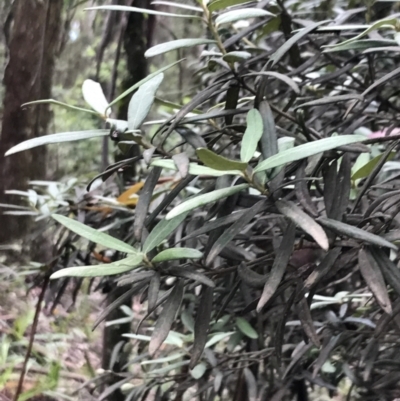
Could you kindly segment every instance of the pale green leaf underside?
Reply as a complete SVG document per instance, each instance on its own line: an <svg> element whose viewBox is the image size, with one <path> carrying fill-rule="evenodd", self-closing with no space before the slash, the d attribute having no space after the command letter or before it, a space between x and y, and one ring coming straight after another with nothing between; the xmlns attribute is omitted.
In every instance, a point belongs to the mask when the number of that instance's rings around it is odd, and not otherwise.
<svg viewBox="0 0 400 401"><path fill-rule="evenodd" d="M380 154L368 162L360 168L353 174L351 178L353 181L367 177L373 170L382 158L383 154ZM393 153L392 151L387 159L387 162L391 160L395 157L396 153L394 150Z"/></svg>
<svg viewBox="0 0 400 401"><path fill-rule="evenodd" d="M217 42L214 40L200 38L198 39L193 38L193 39L189 38L187 39L181 39L175 40L157 45L152 47L145 52L145 57L148 58L152 57L172 51L178 49L191 47L199 45L210 44L214 44Z"/></svg>
<svg viewBox="0 0 400 401"><path fill-rule="evenodd" d="M108 104L101 86L99 83L90 79L86 79L83 83L82 88L82 95L88 105L94 110L102 116L106 116L106 112ZM111 114L111 110L108 110L107 118Z"/></svg>
<svg viewBox="0 0 400 401"><path fill-rule="evenodd" d="M127 244L107 234L98 231L88 226L77 221L61 215L53 214L51 217L67 228L77 234L95 243L99 244L108 248L127 253L134 253L139 254L138 250Z"/></svg>
<svg viewBox="0 0 400 401"><path fill-rule="evenodd" d="M258 334L254 329L249 323L246 319L239 317L236 320L236 324L240 331L248 337L253 339L257 339L258 338Z"/></svg>
<svg viewBox="0 0 400 401"><path fill-rule="evenodd" d="M30 139L19 144L13 147L6 152L5 155L6 156L40 146L50 144L66 142L70 142L80 140L106 136L109 134L109 130L89 130L87 131L83 131L67 132L48 135L43 136Z"/></svg>
<svg viewBox="0 0 400 401"><path fill-rule="evenodd" d="M169 260L190 259L201 259L204 254L196 249L188 248L171 248L163 251L158 254L152 259L152 263L157 263Z"/></svg>
<svg viewBox="0 0 400 401"><path fill-rule="evenodd" d="M240 62L248 59L251 58L251 53L244 51L233 51L228 53L223 56L223 60L229 63L232 62Z"/></svg>
<svg viewBox="0 0 400 401"><path fill-rule="evenodd" d="M215 21L216 25L222 25L220 24L230 23L245 19L270 16L276 16L268 11L262 9L250 8L246 8L244 9L240 9L229 11L225 13L218 16Z"/></svg>
<svg viewBox="0 0 400 401"><path fill-rule="evenodd" d="M159 0L155 0L157 1L154 1L150 4L157 4L180 8L198 12L203 12L202 8L184 4L182 4L174 2Z"/></svg>
<svg viewBox="0 0 400 401"><path fill-rule="evenodd" d="M220 189L201 195L197 196L186 201L177 206L168 213L166 217L167 220L171 219L183 213L187 212L205 205L216 201L230 196L243 190L248 188L250 186L247 184L240 184L232 187Z"/></svg>
<svg viewBox="0 0 400 401"><path fill-rule="evenodd" d="M250 161L254 154L257 148L257 145L263 133L263 122L262 117L260 113L257 109L253 109L248 112L247 117L247 127L242 139L242 144L240 154L241 161L246 163Z"/></svg>
<svg viewBox="0 0 400 401"><path fill-rule="evenodd" d="M154 103L155 95L164 78L164 74L160 73L152 78L152 79L141 85L137 92L133 95L129 103L128 112L128 130L134 130L138 129L146 118L150 110L153 103Z"/></svg>
<svg viewBox="0 0 400 401"><path fill-rule="evenodd" d="M162 241L168 237L182 222L185 218L187 214L182 214L170 220L166 220L164 219L159 222L152 230L146 239L143 248L143 253L148 253L162 243Z"/></svg>
<svg viewBox="0 0 400 401"><path fill-rule="evenodd" d="M222 171L243 171L247 168L248 164L234 160L229 159L217 154L206 148L199 148L195 151L200 160L208 167L215 170Z"/></svg>
<svg viewBox="0 0 400 401"><path fill-rule="evenodd" d="M190 373L192 377L196 380L200 379L203 376L206 371L207 367L205 364L206 363L200 363L193 368Z"/></svg>
<svg viewBox="0 0 400 401"><path fill-rule="evenodd" d="M353 143L366 141L368 139L362 135L344 135L342 136L337 136L323 139L301 145L295 147L279 153L261 162L254 170L254 172L264 171L270 169L299 160L342 146L348 145Z"/></svg>
<svg viewBox="0 0 400 401"><path fill-rule="evenodd" d="M207 6L209 10L211 12L227 8L228 7L245 3L249 3L249 0L215 0L210 2Z"/></svg>
<svg viewBox="0 0 400 401"><path fill-rule="evenodd" d="M150 15L154 15L170 17L180 18L201 19L201 17L194 15L178 14L159 11L134 7L126 6L110 5L108 6L99 6L86 8L85 10L102 10L115 11L132 12L136 12Z"/></svg>
<svg viewBox="0 0 400 401"><path fill-rule="evenodd" d="M52 274L50 278L55 279L65 277L96 277L114 275L124 273L133 269L138 266L142 264L142 260L143 254L139 254L133 255L119 261L107 264L90 266L79 266L62 269Z"/></svg>
<svg viewBox="0 0 400 401"><path fill-rule="evenodd" d="M189 163L189 174L194 175L200 175L217 176L215 177L226 175L242 175L242 172L237 170L233 170L221 171L210 168L205 166L201 166L194 163ZM152 160L151 165L156 166L168 169L177 171L177 168L173 160L165 159Z"/></svg>

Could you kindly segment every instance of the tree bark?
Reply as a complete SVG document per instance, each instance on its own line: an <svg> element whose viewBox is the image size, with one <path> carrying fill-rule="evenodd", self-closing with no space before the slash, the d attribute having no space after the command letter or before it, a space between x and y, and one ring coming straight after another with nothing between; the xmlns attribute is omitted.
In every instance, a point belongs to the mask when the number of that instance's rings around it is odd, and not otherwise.
<svg viewBox="0 0 400 401"><path fill-rule="evenodd" d="M129 88L142 79L145 78L148 72L148 65L147 60L144 55L145 51L151 46L152 37L154 29L155 18L152 14L146 18L140 13L129 13L128 20L124 35L123 45L126 56L127 68L127 73L122 82L121 89L121 93ZM125 120L127 117L130 96L123 98L119 104L117 118ZM151 9L151 0L133 0L130 5L141 8ZM124 181L131 181L136 174L136 169L134 164L132 167L123 171ZM139 155L139 146L132 146L130 154L122 156L125 158L133 157Z"/></svg>
<svg viewBox="0 0 400 401"><path fill-rule="evenodd" d="M59 49L59 43L63 0L15 0L10 15L7 19L6 34L8 49L8 62L5 70L3 83L5 88L3 114L0 141L0 203L16 203L20 201L4 194L4 190L17 189L21 190L26 189L28 179L45 179L46 169L46 148L19 153L5 158L4 153L13 146L28 139L46 134L51 115L49 107L44 105L21 108L22 103L51 97L52 79L56 57ZM0 214L0 244L9 243L22 237L27 230L28 219Z"/></svg>

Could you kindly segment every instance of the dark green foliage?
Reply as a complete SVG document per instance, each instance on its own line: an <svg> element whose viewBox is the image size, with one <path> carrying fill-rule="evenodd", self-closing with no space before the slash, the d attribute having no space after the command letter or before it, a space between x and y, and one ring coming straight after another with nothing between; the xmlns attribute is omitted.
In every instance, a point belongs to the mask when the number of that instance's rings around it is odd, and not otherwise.
<svg viewBox="0 0 400 401"><path fill-rule="evenodd" d="M397 155L399 131L385 132L396 127L400 104L397 98L399 49L394 35L400 24L392 19L365 27L364 11L349 8L347 2L320 4L315 15L310 2L260 2L255 8L236 0L214 0L208 7L193 4L189 11L204 18L211 40L179 40L148 50L147 56L206 43L203 55L194 65L201 84L184 105L169 109L162 122L142 124L157 97L162 75L153 74L148 82L149 96L144 96L146 83L133 95L128 112L125 146L141 145L141 157L125 163L139 162L137 181L145 184L126 200L98 211L79 210L75 217L94 229L110 225L114 239L56 216L56 220L83 237L117 251L113 265L100 267L98 276L112 275L114 266L129 271L116 280L131 289L102 312L99 321L134 293L148 303L148 312L139 323L139 334L126 334L140 343L142 356L148 350L150 359L141 364L141 381L127 398L145 400L151 388L163 400L191 395L192 399L228 400L291 399L291 391L301 394L312 388L324 388L332 394L347 386L349 400L353 388L364 397L390 399L400 396L397 372L400 340L398 336L399 282L397 244L400 239L398 190L400 165ZM57 249L59 270L67 263L82 266L87 249L73 236L65 234ZM385 47L377 47L365 37L377 31L385 38ZM253 24L235 34L231 22L253 18ZM83 275L76 269L58 271L52 278ZM69 206L56 208L58 213L75 214L78 203L71 202ZM174 6L181 18L190 18L183 3ZM171 89L164 81L160 87L166 99ZM108 172L117 172L123 161L108 167ZM109 278L104 281L111 287L118 285ZM369 8L366 16L373 19L374 9ZM165 11L153 9L160 19ZM13 152L27 148L29 144L14 148ZM80 249L72 258L70 249ZM130 381L123 380L116 389Z"/></svg>

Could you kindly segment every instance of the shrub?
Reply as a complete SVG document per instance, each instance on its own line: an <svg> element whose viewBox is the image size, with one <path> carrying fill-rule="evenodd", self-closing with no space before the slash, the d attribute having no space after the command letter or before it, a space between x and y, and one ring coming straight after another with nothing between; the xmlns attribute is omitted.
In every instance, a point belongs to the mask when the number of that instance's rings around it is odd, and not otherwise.
<svg viewBox="0 0 400 401"><path fill-rule="evenodd" d="M396 241L400 240L398 215L398 173L396 116L400 106L397 98L398 22L396 18L375 19L392 8L345 9L324 1L312 9L311 2L274 2L246 3L235 0L217 0L182 11L178 3L176 14L207 25L207 38L185 38L154 46L145 53L150 58L184 47L205 46L194 75L202 85L185 106L163 103L172 113L162 121L145 121L167 70L175 68L177 63L163 67L108 104L98 84L87 79L83 87L83 96L94 112L111 126L111 132L102 130L57 134L30 140L10 150L9 154L44 144L110 135L122 152L139 143L142 155L113 164L97 178L106 179L135 163L142 166L139 175L120 196L108 193L96 200L75 201L51 211L53 220L68 230L57 229L57 265L51 272L51 279L78 280L82 277L103 277L110 288L124 287L124 294L102 312L96 325L131 297L138 296L147 309L139 322L128 310L126 320L135 322L132 332L124 335L139 344L130 363L131 372L102 396L120 387L132 399L145 399L154 392L156 399L278 400L288 398L291 391L306 400L309 388L329 390L388 399L399 396L397 368L400 282ZM132 96L126 122L110 118L110 107L136 90ZM93 243L112 251L101 265L92 265ZM99 6L94 9L140 12L144 10L122 6ZM157 15L173 19L173 14L153 10Z"/></svg>

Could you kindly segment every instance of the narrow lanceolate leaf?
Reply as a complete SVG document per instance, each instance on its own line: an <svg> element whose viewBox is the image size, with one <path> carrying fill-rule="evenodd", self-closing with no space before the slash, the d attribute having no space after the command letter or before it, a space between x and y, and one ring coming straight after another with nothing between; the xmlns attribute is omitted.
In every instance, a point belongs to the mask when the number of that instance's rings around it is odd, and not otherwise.
<svg viewBox="0 0 400 401"><path fill-rule="evenodd" d="M186 201L177 206L168 213L165 220L169 220L183 213L187 212L205 205L219 200L230 196L248 188L250 186L247 184L241 184L236 186L221 189L213 191L212 192L197 196Z"/></svg>
<svg viewBox="0 0 400 401"><path fill-rule="evenodd" d="M208 167L213 169L222 171L237 170L244 171L247 167L247 163L237 161L226 158L215 153L208 149L204 148L200 148L195 151L200 160Z"/></svg>
<svg viewBox="0 0 400 401"><path fill-rule="evenodd" d="M304 103L299 105L295 107L295 109L312 106L320 106L330 104L336 104L340 102L351 100L363 100L363 96L362 95L354 94L345 94L347 95L342 95L327 97L325 97Z"/></svg>
<svg viewBox="0 0 400 401"><path fill-rule="evenodd" d="M295 223L290 223L287 228L283 237L275 258L269 277L265 285L260 299L257 306L257 311L260 312L266 303L269 301L276 291L285 273L288 263L290 259L294 244L295 240Z"/></svg>
<svg viewBox="0 0 400 401"><path fill-rule="evenodd" d="M306 163L302 162L296 173L296 179L297 181L295 185L295 190L296 196L301 205L310 215L314 217L318 216L318 211L312 199L308 188L306 180L305 182L306 175L305 171Z"/></svg>
<svg viewBox="0 0 400 401"><path fill-rule="evenodd" d="M337 345L343 334L344 333L340 333L337 335L332 337L326 345L321 351L316 361L315 362L313 372L313 378L315 378L320 370L324 364L328 359L332 351L334 350Z"/></svg>
<svg viewBox="0 0 400 401"><path fill-rule="evenodd" d="M351 177L353 181L367 177L373 170L379 162L383 156L383 154L380 154L371 160L356 171ZM389 161L393 159L397 152L393 151L392 151L387 159L387 161Z"/></svg>
<svg viewBox="0 0 400 401"><path fill-rule="evenodd" d="M362 142L366 140L366 137L362 135L344 135L342 136L337 136L323 139L297 146L270 157L259 164L254 170L256 172L267 170L273 168L299 160L315 155L319 153L334 149L338 147L347 145L358 142Z"/></svg>
<svg viewBox="0 0 400 401"><path fill-rule="evenodd" d="M124 98L138 88L156 76L183 61L185 59L181 59L168 65L158 70L151 74L150 74L145 78L141 80L128 89L112 101L108 106L109 107L110 107L118 102Z"/></svg>
<svg viewBox="0 0 400 401"><path fill-rule="evenodd" d="M383 249L375 248L370 249L371 254L380 267L385 279L398 295L400 295L400 271L394 262L392 262Z"/></svg>
<svg viewBox="0 0 400 401"><path fill-rule="evenodd" d="M236 235L240 233L243 229L265 206L265 201L263 200L247 210L232 226L225 230L221 236L216 240L209 252L206 259L206 265L210 265L215 258Z"/></svg>
<svg viewBox="0 0 400 401"><path fill-rule="evenodd" d="M262 275L258 273L255 272L249 268L243 263L241 263L238 268L238 274L242 281L247 285L252 288L263 288L268 279L269 275Z"/></svg>
<svg viewBox="0 0 400 401"><path fill-rule="evenodd" d="M296 224L302 228L305 232L312 236L321 248L327 251L329 248L329 242L325 232L319 224L312 218L304 212L296 205L292 202L283 200L279 200L275 202L276 206L281 213L290 219Z"/></svg>
<svg viewBox="0 0 400 401"><path fill-rule="evenodd" d="M362 96L365 96L373 90L380 86L381 85L391 81L392 80L398 75L400 74L400 67L397 68L376 81L365 90L362 94Z"/></svg>
<svg viewBox="0 0 400 401"><path fill-rule="evenodd" d="M262 17L271 16L276 16L268 11L262 9L250 8L246 8L244 9L240 9L229 11L225 13L218 16L215 21L215 24L218 25L235 22L239 20Z"/></svg>
<svg viewBox="0 0 400 401"><path fill-rule="evenodd" d="M276 78L287 84L296 94L300 94L300 89L296 82L291 78L286 75L273 71L261 71L259 72L251 73L244 75L247 76L268 76L274 78Z"/></svg>
<svg viewBox="0 0 400 401"><path fill-rule="evenodd" d="M221 58L225 61L229 63L236 62L240 62L248 59L251 58L251 53L244 51L233 51L228 53L227 53Z"/></svg>
<svg viewBox="0 0 400 401"><path fill-rule="evenodd" d="M180 240L185 241L194 238L196 238L201 235L215 230L219 228L224 227L230 225L236 221L242 216L245 211L239 211L234 213L205 223L202 227L191 232Z"/></svg>
<svg viewBox="0 0 400 401"><path fill-rule="evenodd" d="M202 147L206 147L207 145L205 141L202 136L197 134L193 131L185 127L178 127L174 130L180 135L181 135L184 140L195 149Z"/></svg>
<svg viewBox="0 0 400 401"><path fill-rule="evenodd" d="M278 153L277 137L275 124L274 117L272 113L271 109L267 101L265 100L260 102L259 109L263 122L263 132L260 143L261 145L261 152L264 159L268 159L269 157L273 156Z"/></svg>
<svg viewBox="0 0 400 401"><path fill-rule="evenodd" d="M360 249L358 257L360 271L368 286L379 304L386 313L391 314L392 310L390 301L383 276L379 266L374 259L368 250Z"/></svg>
<svg viewBox="0 0 400 401"><path fill-rule="evenodd" d="M397 23L397 19L393 18L391 19L381 20L376 22L370 26L368 28L358 35L336 45L329 45L326 47L331 47L342 46L348 43L350 43L358 40L367 35L371 32L379 28L384 27L389 28L393 28L395 27Z"/></svg>
<svg viewBox="0 0 400 401"><path fill-rule="evenodd" d="M243 318L239 317L237 318L236 319L236 325L241 332L248 337L252 339L256 339L258 338L258 334L254 329L248 322L248 321Z"/></svg>
<svg viewBox="0 0 400 401"><path fill-rule="evenodd" d="M203 9L199 7L192 6L190 5L177 3L175 2L159 0L157 0L152 2L151 4L155 5L156 4L169 6L174 7L191 10L192 11L203 12Z"/></svg>
<svg viewBox="0 0 400 401"><path fill-rule="evenodd" d="M217 41L203 38L190 38L188 39L181 39L175 40L157 45L152 47L145 52L145 57L148 58L175 50L183 48L187 48L200 45L209 44L215 44Z"/></svg>
<svg viewBox="0 0 400 401"><path fill-rule="evenodd" d="M41 104L52 104L57 105L63 107L67 109L71 109L71 110L83 112L96 115L98 116L98 113L93 110L91 110L71 105L58 101L54 99L41 99L43 100L38 100L25 103L21 105L21 108L32 105Z"/></svg>
<svg viewBox="0 0 400 401"><path fill-rule="evenodd" d="M164 74L160 73L142 85L140 87L136 93L132 97L129 103L128 112L128 130L135 130L139 128L147 116L153 103L154 103L155 95L164 78Z"/></svg>
<svg viewBox="0 0 400 401"><path fill-rule="evenodd" d="M349 153L345 153L343 157L341 162L339 171L336 178L334 197L328 217L337 220L341 221L349 203L349 200L351 188L351 164L350 157ZM327 184L325 182L325 187Z"/></svg>
<svg viewBox="0 0 400 401"><path fill-rule="evenodd" d="M192 369L199 361L205 347L207 341L207 337L209 329L209 325L211 317L213 301L213 289L209 287L203 287L196 318L195 322L194 331L194 342L193 347L191 353L190 368Z"/></svg>
<svg viewBox="0 0 400 401"><path fill-rule="evenodd" d="M169 268L167 272L171 275L177 277L186 278L191 280L196 281L209 287L214 288L215 286L214 282L206 276L203 274L190 269L191 268L185 267L183 267L173 266Z"/></svg>
<svg viewBox="0 0 400 401"><path fill-rule="evenodd" d="M88 226L77 221L61 215L53 214L51 217L67 228L77 234L93 242L101 245L121 252L130 253L139 253L138 250L127 244L107 234L98 231Z"/></svg>
<svg viewBox="0 0 400 401"><path fill-rule="evenodd" d="M240 91L240 87L236 82L231 84L227 91L226 95L225 110L235 110L237 107ZM234 115L228 115L230 116L225 116L225 124L228 125L232 124ZM205 146L200 146L203 147L207 147Z"/></svg>
<svg viewBox="0 0 400 401"><path fill-rule="evenodd" d="M107 6L100 6L85 8L85 10L104 10L115 11L132 12L136 12L150 15L154 15L179 18L200 19L202 18L195 15L177 14L148 9L126 6L111 5Z"/></svg>
<svg viewBox="0 0 400 401"><path fill-rule="evenodd" d="M257 401L257 382L255 377L252 371L248 368L244 368L243 371L244 377L246 382L247 392L247 397L248 401Z"/></svg>
<svg viewBox="0 0 400 401"><path fill-rule="evenodd" d="M210 12L221 10L232 6L237 5L248 2L250 0L214 0L210 2L209 2L207 6Z"/></svg>
<svg viewBox="0 0 400 401"><path fill-rule="evenodd" d="M162 169L158 167L154 167L151 171L147 178L140 195L139 200L136 207L135 218L133 226L134 235L136 240L141 242L141 238L145 220L147 216L147 214L154 190L160 176Z"/></svg>
<svg viewBox="0 0 400 401"><path fill-rule="evenodd" d="M173 248L162 251L158 254L152 259L152 263L157 263L169 260L190 259L200 259L203 255L203 253L195 249L189 248Z"/></svg>
<svg viewBox="0 0 400 401"><path fill-rule="evenodd" d="M151 312L149 311L153 311L156 307L160 288L161 281L160 278L160 273L156 272L153 277L152 277L149 285L148 294L148 310L150 314Z"/></svg>
<svg viewBox="0 0 400 401"><path fill-rule="evenodd" d="M166 302L161 314L159 316L152 335L149 346L149 352L152 356L159 348L167 337L169 333L171 327L175 319L176 314L182 300L184 289L183 281L179 281L175 286L168 299Z"/></svg>
<svg viewBox="0 0 400 401"><path fill-rule="evenodd" d="M318 218L317 221L323 226L331 230L340 235L344 235L349 237L363 241L368 244L385 247L393 249L397 251L399 249L393 244L381 237L354 226L334 220L326 218Z"/></svg>
<svg viewBox="0 0 400 401"><path fill-rule="evenodd" d="M301 39L321 25L330 22L328 21L321 21L316 23L308 25L307 27L298 32L294 35L281 46L270 58L269 63L271 63L271 67L275 66L286 54L294 44L301 40Z"/></svg>
<svg viewBox="0 0 400 401"><path fill-rule="evenodd" d="M33 138L18 144L7 151L4 156L6 156L40 146L45 145L52 144L56 143L69 142L80 140L93 138L102 137L109 135L109 130L104 130L103 129L99 130L77 131L72 132L68 132L46 135L39 137Z"/></svg>
<svg viewBox="0 0 400 401"><path fill-rule="evenodd" d="M315 346L320 347L320 342L313 323L311 313L309 306L305 297L302 297L300 301L298 302L297 306L297 310L298 316L300 320L304 331L307 336Z"/></svg>
<svg viewBox="0 0 400 401"><path fill-rule="evenodd" d="M84 99L92 108L94 110L101 115L107 117L111 114L111 109L107 110L108 104L103 91L100 84L90 79L86 79L83 83L82 88L82 94Z"/></svg>
<svg viewBox="0 0 400 401"><path fill-rule="evenodd" d="M218 170L205 166L201 166L194 163L189 163L189 174L194 175L204 175L213 176L217 177L225 175L242 175L242 172L238 170ZM151 166L158 166L163 168L177 171L177 168L173 160L161 159L156 159L151 162Z"/></svg>
<svg viewBox="0 0 400 401"><path fill-rule="evenodd" d="M126 258L119 261L107 264L90 266L83 266L71 267L59 270L51 275L50 279L55 279L65 277L96 277L114 275L123 273L129 271L142 264L143 260L142 261L143 254L138 254L136 255L132 255Z"/></svg>
<svg viewBox="0 0 400 401"><path fill-rule="evenodd" d="M146 277L148 278L140 282L133 286L122 295L115 300L106 307L97 318L93 325L92 330L93 330L113 311L130 299L144 287L150 279L150 277Z"/></svg>
<svg viewBox="0 0 400 401"><path fill-rule="evenodd" d="M152 147L143 151L142 155L143 157L143 159L147 166L149 166L151 162L151 159L156 149L156 147Z"/></svg>
<svg viewBox="0 0 400 401"><path fill-rule="evenodd" d="M263 121L262 117L260 113L257 109L253 109L248 112L246 119L247 127L242 139L242 144L240 153L240 157L243 163L247 163L251 160L257 148L257 145L263 134Z"/></svg>
<svg viewBox="0 0 400 401"><path fill-rule="evenodd" d="M334 47L330 48L325 48L323 52L324 53L337 52L341 51L356 50L367 50L376 48L387 47L397 47L397 42L393 40L383 40L365 39L343 44L339 44Z"/></svg>
<svg viewBox="0 0 400 401"><path fill-rule="evenodd" d="M143 246L143 252L148 253L162 243L162 241L168 237L179 225L183 222L187 215L187 213L184 213L172 219L168 220L164 219L159 222L152 230L148 236Z"/></svg>
<svg viewBox="0 0 400 401"><path fill-rule="evenodd" d="M175 116L169 117L161 126L158 130L162 130L168 126L164 133L167 136L175 130L175 128L179 126L181 122L187 115L189 113L196 109L199 106L206 101L209 101L212 97L216 96L223 91L222 88L222 84L216 83L203 90L198 93L184 106L177 112ZM189 118L185 118L185 122L193 121L193 117ZM197 121L198 116L195 116L195 121ZM204 113L203 115L200 117L204 117Z"/></svg>
<svg viewBox="0 0 400 401"><path fill-rule="evenodd" d="M154 276L155 272L154 270L148 270L146 271L134 272L124 275L117 279L117 286L124 286L138 283L145 280L149 279L149 280Z"/></svg>
<svg viewBox="0 0 400 401"><path fill-rule="evenodd" d="M329 25L325 27L321 27L316 30L319 32L333 32L349 30L364 30L370 27L370 25L360 24L345 24L341 25Z"/></svg>
<svg viewBox="0 0 400 401"><path fill-rule="evenodd" d="M307 278L304 284L304 288L307 292L316 285L332 268L342 250L339 246L329 251L321 261L318 265Z"/></svg>

